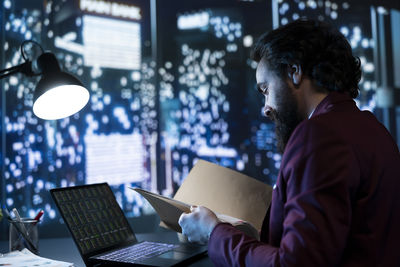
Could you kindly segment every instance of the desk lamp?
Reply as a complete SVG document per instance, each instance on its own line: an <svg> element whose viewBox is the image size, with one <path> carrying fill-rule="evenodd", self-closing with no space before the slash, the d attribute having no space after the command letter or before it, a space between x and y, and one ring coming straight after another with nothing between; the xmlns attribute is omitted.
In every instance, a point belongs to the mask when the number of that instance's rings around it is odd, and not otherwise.
<svg viewBox="0 0 400 267"><path fill-rule="evenodd" d="M62 71L54 54L50 52L44 52L43 48L36 41L28 40L21 43L21 54L25 62L19 65L2 70L0 70L0 79L1 79L16 73L22 73L28 76L36 76L41 75L42 77L38 83L34 92L34 98L33 111L36 116L42 119L49 120L54 120L67 117L81 110L87 103L89 99L89 93L79 80L70 74ZM42 53L34 63L25 57L24 47L28 42L39 46ZM35 73L33 69L40 71L39 73Z"/></svg>

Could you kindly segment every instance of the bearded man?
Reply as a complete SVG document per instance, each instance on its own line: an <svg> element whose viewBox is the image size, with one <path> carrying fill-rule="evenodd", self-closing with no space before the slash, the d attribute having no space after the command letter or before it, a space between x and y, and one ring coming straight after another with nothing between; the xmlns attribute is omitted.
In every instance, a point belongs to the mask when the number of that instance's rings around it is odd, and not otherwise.
<svg viewBox="0 0 400 267"><path fill-rule="evenodd" d="M192 213L181 215L179 222L185 235L193 242L208 242L208 253L215 266L400 266L400 254L398 250L400 239L400 158L398 147L389 133L369 111L359 111L353 99L358 96L358 84L361 78L360 61L352 55L351 47L343 35L336 29L322 22L301 19L261 36L253 49L253 59L259 63L256 72L258 89L265 97L265 114L275 122L278 146L283 152L281 167L273 194L271 205L266 214L260 235L260 241L247 236L229 224L219 222L214 213L205 207L192 207Z"/></svg>

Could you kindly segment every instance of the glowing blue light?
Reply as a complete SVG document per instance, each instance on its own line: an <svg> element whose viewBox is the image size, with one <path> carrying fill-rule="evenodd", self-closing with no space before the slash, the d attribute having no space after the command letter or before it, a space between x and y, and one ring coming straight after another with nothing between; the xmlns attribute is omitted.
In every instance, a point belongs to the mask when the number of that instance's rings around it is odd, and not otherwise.
<svg viewBox="0 0 400 267"><path fill-rule="evenodd" d="M127 78L126 77L122 77L121 76L120 81L121 86L125 87L127 84Z"/></svg>
<svg viewBox="0 0 400 267"><path fill-rule="evenodd" d="M104 104L109 105L111 102L111 96L109 94L105 94L103 98L103 100Z"/></svg>
<svg viewBox="0 0 400 267"><path fill-rule="evenodd" d="M371 73L374 72L375 68L373 63L367 62L369 63L364 64L363 69L363 71L367 73Z"/></svg>
<svg viewBox="0 0 400 267"><path fill-rule="evenodd" d="M40 190L44 188L44 183L42 179L38 179L36 183L36 187Z"/></svg>
<svg viewBox="0 0 400 267"><path fill-rule="evenodd" d="M7 206L13 206L14 202L15 201L11 198L7 198L6 200Z"/></svg>
<svg viewBox="0 0 400 267"><path fill-rule="evenodd" d="M355 26L353 29L353 35L358 37L358 39L361 35L361 28L359 26Z"/></svg>
<svg viewBox="0 0 400 267"><path fill-rule="evenodd" d="M350 44L353 49L357 47L358 42L354 39L351 39L350 42Z"/></svg>
<svg viewBox="0 0 400 267"><path fill-rule="evenodd" d="M380 14L385 15L389 14L388 10L385 8L381 6L378 6L377 9L377 13Z"/></svg>
<svg viewBox="0 0 400 267"><path fill-rule="evenodd" d="M14 142L12 146L13 146L13 150L16 151L18 151L22 149L23 147L23 143L19 142Z"/></svg>
<svg viewBox="0 0 400 267"><path fill-rule="evenodd" d="M363 86L366 91L368 91L372 89L372 86L370 81L364 81Z"/></svg>
<svg viewBox="0 0 400 267"><path fill-rule="evenodd" d="M9 0L4 0L3 6L5 7L3 8L10 9L11 7L11 1Z"/></svg>
<svg viewBox="0 0 400 267"><path fill-rule="evenodd" d="M131 78L133 81L140 81L141 79L141 73L137 71L134 71L133 73L132 71Z"/></svg>
<svg viewBox="0 0 400 267"><path fill-rule="evenodd" d="M34 210L30 209L28 211L28 217L30 218L34 218L36 214Z"/></svg>
<svg viewBox="0 0 400 267"><path fill-rule="evenodd" d="M346 27L344 26L340 28L340 32L345 36L347 37L349 33L349 29Z"/></svg>
<svg viewBox="0 0 400 267"><path fill-rule="evenodd" d="M13 186L11 184L7 184L6 189L8 193L11 193L13 190Z"/></svg>
<svg viewBox="0 0 400 267"><path fill-rule="evenodd" d="M222 28L223 35L224 34L226 35L230 32L229 29L227 25L223 25Z"/></svg>
<svg viewBox="0 0 400 267"><path fill-rule="evenodd" d="M332 3L328 0L326 1L325 2L325 6L329 8L329 6L330 8Z"/></svg>
<svg viewBox="0 0 400 267"><path fill-rule="evenodd" d="M177 25L178 29L183 30L193 29L205 27L209 24L210 18L210 16L208 12L199 12L201 13L197 13L186 15L182 15L178 16L177 23Z"/></svg>
<svg viewBox="0 0 400 267"><path fill-rule="evenodd" d="M27 31L25 34L25 39L30 40L32 38L32 34L31 31Z"/></svg>
<svg viewBox="0 0 400 267"><path fill-rule="evenodd" d="M17 177L21 176L22 172L21 169L17 169L13 172L13 176L16 177Z"/></svg>
<svg viewBox="0 0 400 267"><path fill-rule="evenodd" d="M52 210L48 211L48 215L50 219L54 219L56 217L56 213L55 210L51 209Z"/></svg>
<svg viewBox="0 0 400 267"><path fill-rule="evenodd" d="M361 42L361 46L364 48L368 48L370 43L368 39L366 38L364 38Z"/></svg>

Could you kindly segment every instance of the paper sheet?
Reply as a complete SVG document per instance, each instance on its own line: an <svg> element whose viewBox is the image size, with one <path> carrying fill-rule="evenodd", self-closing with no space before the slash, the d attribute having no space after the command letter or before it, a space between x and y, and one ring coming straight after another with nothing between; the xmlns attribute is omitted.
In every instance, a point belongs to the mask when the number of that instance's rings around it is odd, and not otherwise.
<svg viewBox="0 0 400 267"><path fill-rule="evenodd" d="M73 263L58 261L53 260L41 257L34 254L25 248L21 251L14 251L3 255L0 259L0 266L17 267L30 267L35 266L56 267L74 267Z"/></svg>

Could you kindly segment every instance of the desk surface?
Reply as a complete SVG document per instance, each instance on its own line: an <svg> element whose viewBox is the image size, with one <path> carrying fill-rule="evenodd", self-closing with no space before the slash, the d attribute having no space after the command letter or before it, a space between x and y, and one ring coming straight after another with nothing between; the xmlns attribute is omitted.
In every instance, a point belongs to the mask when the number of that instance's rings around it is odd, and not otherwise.
<svg viewBox="0 0 400 267"><path fill-rule="evenodd" d="M40 256L56 260L70 262L74 263L74 267L84 267L85 265L75 244L71 238L56 238L52 239L40 239L39 244ZM136 234L138 240L141 241L145 240L152 241L167 242L174 243L178 242L178 238L176 232L161 232L157 233L141 234ZM198 267L213 266L209 258L205 256L197 261L188 266ZM0 252L5 253L9 251L8 241L0 241Z"/></svg>

